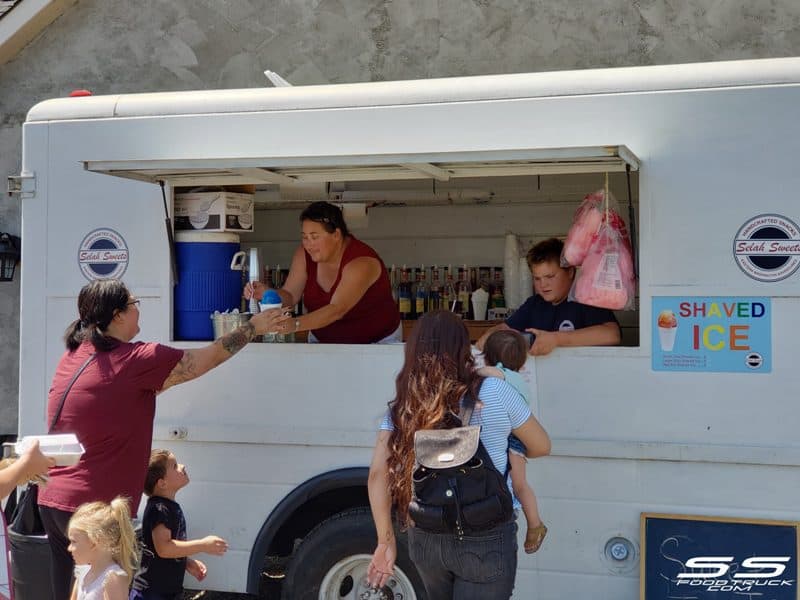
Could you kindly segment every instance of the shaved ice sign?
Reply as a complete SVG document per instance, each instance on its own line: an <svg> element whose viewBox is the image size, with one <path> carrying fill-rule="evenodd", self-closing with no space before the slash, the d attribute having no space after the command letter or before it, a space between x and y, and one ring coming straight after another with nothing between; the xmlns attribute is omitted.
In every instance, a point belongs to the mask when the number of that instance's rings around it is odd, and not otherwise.
<svg viewBox="0 0 800 600"><path fill-rule="evenodd" d="M771 373L771 304L769 298L755 297L653 297L652 302L652 369L658 371L681 371Z"/></svg>

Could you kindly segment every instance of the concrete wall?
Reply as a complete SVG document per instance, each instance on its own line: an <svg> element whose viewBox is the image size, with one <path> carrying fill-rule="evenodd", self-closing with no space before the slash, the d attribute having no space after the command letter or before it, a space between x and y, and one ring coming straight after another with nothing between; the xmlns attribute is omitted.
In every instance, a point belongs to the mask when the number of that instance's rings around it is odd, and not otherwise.
<svg viewBox="0 0 800 600"><path fill-rule="evenodd" d="M80 0L10 62L0 66L0 177L19 173L21 128L27 109L43 99L65 95L75 88L88 88L96 94L147 91L257 87L267 84L262 70L271 68L296 85L435 77L800 55L800 4L794 0L616 0L589 2L582 0L271 0L267 2L207 0ZM0 435L16 431L19 282L0 284ZM17 198L0 198L0 230L19 234L21 216Z"/></svg>

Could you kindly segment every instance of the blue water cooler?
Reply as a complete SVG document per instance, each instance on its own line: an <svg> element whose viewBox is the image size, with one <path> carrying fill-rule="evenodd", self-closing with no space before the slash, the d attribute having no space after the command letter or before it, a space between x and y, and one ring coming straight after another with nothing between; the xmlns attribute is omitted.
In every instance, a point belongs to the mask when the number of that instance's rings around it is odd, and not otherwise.
<svg viewBox="0 0 800 600"><path fill-rule="evenodd" d="M241 270L231 270L231 260L240 247L239 235L231 233L187 232L176 232L175 249L179 283L175 286L174 301L174 336L176 340L214 340L211 315L215 311L239 309L242 290Z"/></svg>

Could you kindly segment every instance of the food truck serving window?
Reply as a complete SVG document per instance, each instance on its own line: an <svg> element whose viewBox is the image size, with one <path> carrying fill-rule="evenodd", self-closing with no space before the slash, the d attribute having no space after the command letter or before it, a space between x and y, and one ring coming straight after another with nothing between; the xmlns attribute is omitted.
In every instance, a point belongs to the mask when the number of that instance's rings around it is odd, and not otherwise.
<svg viewBox="0 0 800 600"><path fill-rule="evenodd" d="M408 331L416 315L435 306L430 297L434 286L446 287L450 275L456 296L463 277L471 292L482 286L488 290L487 308L515 308L523 302L532 282L524 260L529 247L550 237L565 238L584 207L593 206L599 219L611 222L622 235L631 260L620 267L634 272L639 160L626 146L609 146L415 155L241 158L110 161L84 161L85 170L151 183L164 183L181 202L172 204L177 246L184 253L187 234L202 231L233 233L212 215L183 207L186 192L208 193L223 190L230 201L241 189L253 188L252 203L241 202L254 216L226 217L238 236L241 250L257 249L260 255L259 278L279 283L285 278L294 248L300 242L299 212L311 202L323 199L343 206L351 233L377 250L391 275L394 294ZM623 303L627 310L617 312L624 345L639 345L639 327L635 283ZM492 323L478 318L505 318L502 309L477 316L471 302L460 303L474 340ZM619 294L583 290L595 302L620 302ZM500 283L503 279L520 279L517 293ZM498 303L495 292L498 287L507 297ZM578 245L588 246L592 235L580 239ZM246 271L250 255L239 260ZM595 234L600 221L591 221Z"/></svg>

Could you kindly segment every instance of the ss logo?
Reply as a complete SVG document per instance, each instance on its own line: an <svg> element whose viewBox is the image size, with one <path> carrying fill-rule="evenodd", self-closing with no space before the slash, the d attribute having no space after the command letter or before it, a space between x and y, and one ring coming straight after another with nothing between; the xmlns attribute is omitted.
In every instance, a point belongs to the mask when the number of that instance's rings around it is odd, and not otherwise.
<svg viewBox="0 0 800 600"><path fill-rule="evenodd" d="M743 560L741 564L742 568L755 570L772 569L767 572L750 572L746 573L738 572L733 575L733 579L760 579L777 578L786 570L786 564L792 557L750 557ZM686 568L697 569L715 569L715 572L691 573L683 573L677 574L677 579L698 578L713 579L725 576L730 568L730 564L735 558L731 556L701 556L688 559L685 564Z"/></svg>

